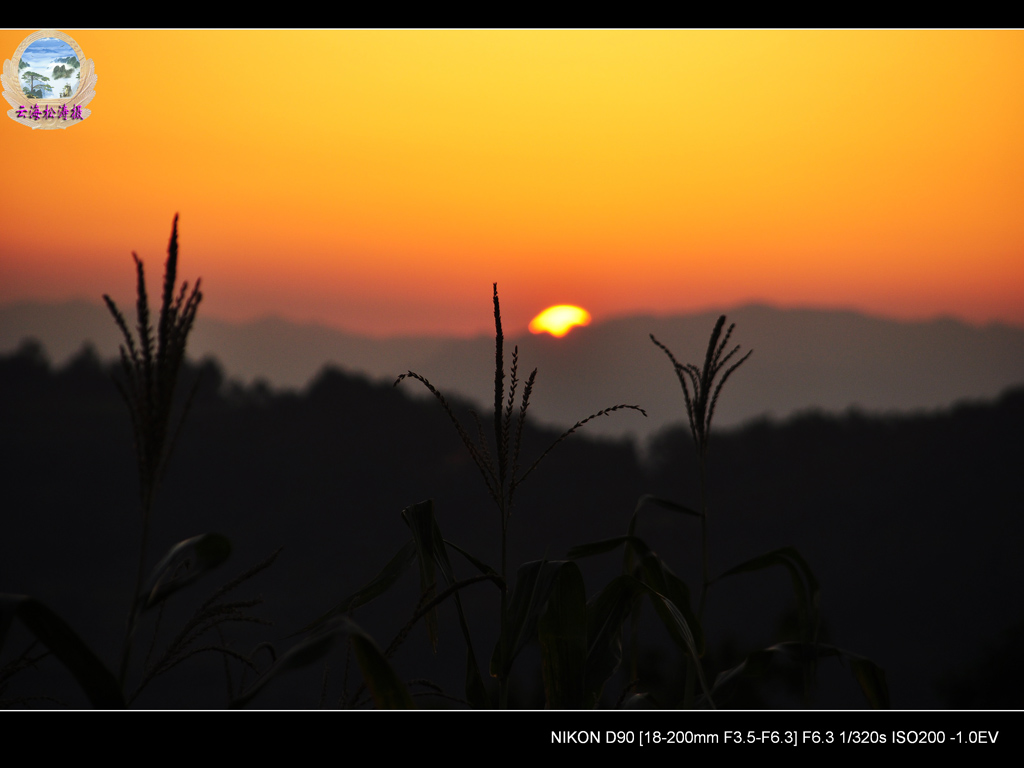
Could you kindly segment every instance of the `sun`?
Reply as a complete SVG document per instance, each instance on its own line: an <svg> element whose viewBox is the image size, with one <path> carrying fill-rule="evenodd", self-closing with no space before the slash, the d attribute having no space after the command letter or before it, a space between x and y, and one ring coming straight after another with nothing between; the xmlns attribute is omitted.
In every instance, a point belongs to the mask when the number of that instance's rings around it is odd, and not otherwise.
<svg viewBox="0 0 1024 768"><path fill-rule="evenodd" d="M540 313L529 323L529 331L535 334L546 332L556 337L563 337L575 326L584 326L590 324L591 316L585 309L572 305L557 305L547 308Z"/></svg>

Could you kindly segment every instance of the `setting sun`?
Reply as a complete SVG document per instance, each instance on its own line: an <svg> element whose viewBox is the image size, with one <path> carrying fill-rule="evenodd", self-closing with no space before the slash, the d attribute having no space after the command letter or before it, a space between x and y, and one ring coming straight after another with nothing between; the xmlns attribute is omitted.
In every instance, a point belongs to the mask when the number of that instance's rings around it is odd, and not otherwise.
<svg viewBox="0 0 1024 768"><path fill-rule="evenodd" d="M584 309L571 305L556 305L546 309L539 314L530 322L529 327L530 332L536 334L547 332L556 337L563 337L575 326L584 326L589 324L592 316Z"/></svg>

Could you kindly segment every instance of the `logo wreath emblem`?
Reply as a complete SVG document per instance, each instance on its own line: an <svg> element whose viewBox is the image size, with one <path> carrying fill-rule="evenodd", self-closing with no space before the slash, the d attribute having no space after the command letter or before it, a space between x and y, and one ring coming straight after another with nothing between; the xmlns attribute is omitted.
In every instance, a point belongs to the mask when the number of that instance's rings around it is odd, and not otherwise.
<svg viewBox="0 0 1024 768"><path fill-rule="evenodd" d="M15 51L13 58L5 61L0 81L3 85L3 96L13 108L6 113L11 119L35 129L63 129L79 123L92 113L84 107L94 98L97 78L92 60L86 59L79 45L67 34L53 29L38 31L25 38Z"/></svg>

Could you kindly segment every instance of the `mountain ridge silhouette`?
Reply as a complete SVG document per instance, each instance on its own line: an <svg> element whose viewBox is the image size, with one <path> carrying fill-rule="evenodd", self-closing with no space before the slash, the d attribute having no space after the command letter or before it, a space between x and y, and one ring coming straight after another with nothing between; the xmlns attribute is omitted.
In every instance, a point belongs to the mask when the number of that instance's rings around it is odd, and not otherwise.
<svg viewBox="0 0 1024 768"><path fill-rule="evenodd" d="M977 327L949 317L914 322L878 318L850 310L780 309L753 303L726 312L736 329L731 342L755 354L730 382L731 395L716 413L716 425L729 428L761 417L784 418L809 409L839 414L851 408L873 413L934 410L964 399L992 399L1006 388L1024 381L1024 329L995 323ZM519 345L521 366L528 371L537 366L541 396L532 403L537 421L564 428L590 413L617 403L637 404L647 410L649 419L600 419L592 424L593 435L647 437L684 419L683 397L667 357L648 338L653 333L681 362L702 361L707 337L720 312L705 311L691 315L617 317L576 329L562 339L528 334L507 337L506 346ZM391 381L411 369L484 406L490 397L493 372L488 369L493 338L485 335L469 338L410 336L374 339L312 323L298 323L272 317L237 324L200 316L188 348L191 359L215 356L229 377L247 383L264 378L273 388L305 388L327 364L380 381ZM25 337L36 337L59 364L88 343L93 344L105 360L117 355L118 336L104 307L80 301L51 304L28 302L0 306L0 354L14 351Z"/></svg>

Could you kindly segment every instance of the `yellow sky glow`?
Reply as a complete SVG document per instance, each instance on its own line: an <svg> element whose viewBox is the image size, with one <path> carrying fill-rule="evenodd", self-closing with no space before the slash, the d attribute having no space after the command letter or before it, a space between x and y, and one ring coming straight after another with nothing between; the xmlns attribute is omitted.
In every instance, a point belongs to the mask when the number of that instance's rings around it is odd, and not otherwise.
<svg viewBox="0 0 1024 768"><path fill-rule="evenodd" d="M1024 323L1024 32L999 31L65 31L95 63L98 80L90 119L65 131L33 131L4 118L0 126L8 193L0 210L0 301L132 295L131 250L159 270L174 212L181 213L182 275L204 277L204 312L234 320L273 314L374 334L487 332L492 283L498 281L508 329L523 328L542 307L573 301L604 317L640 312L669 313L759 301L784 306L837 306L902 318L942 316ZM9 58L30 30L0 31L0 58Z"/></svg>

